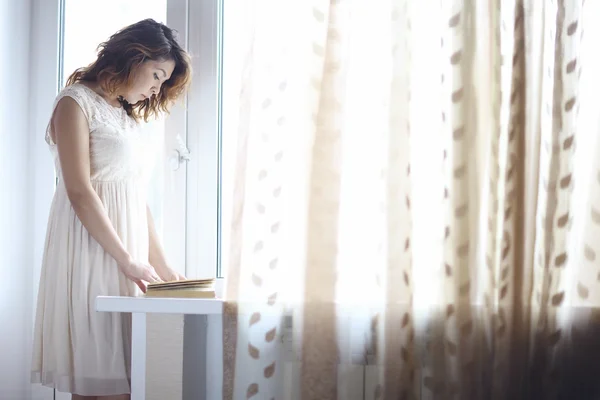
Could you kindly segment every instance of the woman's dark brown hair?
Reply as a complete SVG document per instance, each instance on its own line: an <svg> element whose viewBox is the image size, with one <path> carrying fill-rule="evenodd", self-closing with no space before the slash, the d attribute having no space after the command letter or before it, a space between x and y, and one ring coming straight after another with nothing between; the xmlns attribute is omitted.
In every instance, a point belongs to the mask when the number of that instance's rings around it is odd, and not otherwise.
<svg viewBox="0 0 600 400"><path fill-rule="evenodd" d="M177 42L174 31L168 27L151 19L145 19L126 27L114 34L106 42L99 44L97 60L86 67L77 70L67 79L67 86L80 81L87 82L97 82L106 93L112 95L123 92L133 84L134 79L137 68L145 62L150 60L159 61L171 60L175 61L175 67L170 78L163 83L160 91L157 95L131 105L124 98L118 98L128 115L137 120L143 119L147 121L151 115L158 116L161 111L168 113L170 107L186 90L191 80L191 64L189 56Z"/></svg>

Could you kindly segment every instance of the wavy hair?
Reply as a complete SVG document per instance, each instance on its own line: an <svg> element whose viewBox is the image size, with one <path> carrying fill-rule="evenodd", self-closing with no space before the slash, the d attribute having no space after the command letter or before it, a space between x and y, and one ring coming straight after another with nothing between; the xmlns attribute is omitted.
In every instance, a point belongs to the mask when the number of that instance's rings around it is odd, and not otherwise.
<svg viewBox="0 0 600 400"><path fill-rule="evenodd" d="M137 68L147 61L152 60L156 61L173 60L175 65L172 75L161 87L160 92L156 95L131 105L123 98L119 96L119 101L129 115L137 121L143 118L146 122L152 116L158 117L161 112L168 113L171 105L181 96L185 93L191 81L192 71L190 57L177 41L175 31L163 24L150 19L145 19L126 27L112 35L108 40L99 45L97 59L91 64L86 67L78 69L69 76L66 85L68 86L77 82L97 82L106 93L114 95L127 90L133 83Z"/></svg>

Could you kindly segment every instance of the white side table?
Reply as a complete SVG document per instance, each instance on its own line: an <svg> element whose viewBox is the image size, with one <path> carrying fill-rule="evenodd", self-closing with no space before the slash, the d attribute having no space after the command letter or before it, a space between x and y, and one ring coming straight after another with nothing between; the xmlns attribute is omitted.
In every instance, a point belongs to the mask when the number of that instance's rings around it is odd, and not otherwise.
<svg viewBox="0 0 600 400"><path fill-rule="evenodd" d="M156 298L109 296L97 296L96 301L96 310L100 312L123 312L132 314L131 384L131 400L145 400L146 379L146 313L161 313L203 316L222 314L222 308L223 301L219 299L177 298Z"/></svg>

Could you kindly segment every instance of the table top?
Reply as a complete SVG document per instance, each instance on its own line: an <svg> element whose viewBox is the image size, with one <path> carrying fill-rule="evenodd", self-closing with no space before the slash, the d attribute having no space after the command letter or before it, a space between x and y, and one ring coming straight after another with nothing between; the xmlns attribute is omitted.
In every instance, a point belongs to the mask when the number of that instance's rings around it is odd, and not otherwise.
<svg viewBox="0 0 600 400"><path fill-rule="evenodd" d="M208 315L215 315L222 314L222 310L223 300L216 298L170 298L148 297L141 296L137 297L117 296L98 296L96 299L96 311L105 312L120 312L153 313L187 314Z"/></svg>

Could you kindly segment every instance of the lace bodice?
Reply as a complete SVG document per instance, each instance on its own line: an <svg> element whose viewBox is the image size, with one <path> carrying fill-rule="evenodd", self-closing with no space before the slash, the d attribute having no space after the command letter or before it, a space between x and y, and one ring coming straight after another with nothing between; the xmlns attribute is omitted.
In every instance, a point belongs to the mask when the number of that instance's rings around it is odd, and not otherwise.
<svg viewBox="0 0 600 400"><path fill-rule="evenodd" d="M65 88L58 94L53 107L57 105L59 100L66 96L73 98L82 109L88 121L90 134L90 173L92 181L116 181L146 179L151 162L152 154L149 135L143 128L143 123L138 123L126 114L126 110L111 105L97 93L83 84L76 83ZM58 175L62 177L56 146L51 137L49 124L46 134L46 141L50 146L55 156L55 163Z"/></svg>

